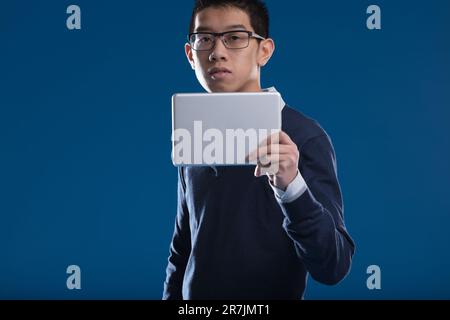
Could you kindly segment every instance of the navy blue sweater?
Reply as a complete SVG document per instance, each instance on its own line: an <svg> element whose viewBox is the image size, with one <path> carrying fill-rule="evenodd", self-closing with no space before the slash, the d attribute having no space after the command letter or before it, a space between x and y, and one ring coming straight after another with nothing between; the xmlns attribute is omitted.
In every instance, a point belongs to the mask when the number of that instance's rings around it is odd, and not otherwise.
<svg viewBox="0 0 450 320"><path fill-rule="evenodd" d="M166 270L167 276L164 286L163 299L299 299L303 297L308 271L315 280L325 284L336 284L348 273L354 251L354 244L344 225L342 196L337 177L335 154L329 137L316 121L285 105L282 111L282 128L297 145L300 152L299 169L308 187L302 195L291 203L279 204L266 176L254 177L254 166L186 167L179 168L177 217Z"/></svg>

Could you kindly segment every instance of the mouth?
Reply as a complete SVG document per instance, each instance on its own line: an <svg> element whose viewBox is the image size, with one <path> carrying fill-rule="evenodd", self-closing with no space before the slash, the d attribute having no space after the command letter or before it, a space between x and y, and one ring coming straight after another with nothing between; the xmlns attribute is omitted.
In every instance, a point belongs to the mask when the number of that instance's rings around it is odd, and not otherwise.
<svg viewBox="0 0 450 320"><path fill-rule="evenodd" d="M231 71L229 69L221 67L215 67L208 70L208 74L210 75L212 79L216 80L217 79L222 79L226 78L231 75Z"/></svg>

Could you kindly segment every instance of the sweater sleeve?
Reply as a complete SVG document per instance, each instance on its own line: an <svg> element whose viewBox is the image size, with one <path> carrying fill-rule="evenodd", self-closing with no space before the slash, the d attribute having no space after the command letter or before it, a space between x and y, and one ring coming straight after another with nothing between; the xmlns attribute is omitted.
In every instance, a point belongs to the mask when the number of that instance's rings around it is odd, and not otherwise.
<svg viewBox="0 0 450 320"><path fill-rule="evenodd" d="M290 203L279 203L285 216L283 226L289 236L294 242L297 253L304 263L308 271L314 279L322 283L331 285L337 283L343 279L350 269L352 257L354 253L354 243L347 231L344 224L342 195L338 181L335 154L331 142L326 134L324 134L307 140L299 149L300 153L299 169L308 187L302 195Z"/></svg>
<svg viewBox="0 0 450 320"><path fill-rule="evenodd" d="M164 285L163 300L182 300L182 292L183 280L187 264L191 250L191 237L189 221L189 213L186 205L185 196L185 187L182 170L182 166L179 169L177 193L178 198L177 205L177 212L174 231L169 252L168 264L166 270L166 278Z"/></svg>

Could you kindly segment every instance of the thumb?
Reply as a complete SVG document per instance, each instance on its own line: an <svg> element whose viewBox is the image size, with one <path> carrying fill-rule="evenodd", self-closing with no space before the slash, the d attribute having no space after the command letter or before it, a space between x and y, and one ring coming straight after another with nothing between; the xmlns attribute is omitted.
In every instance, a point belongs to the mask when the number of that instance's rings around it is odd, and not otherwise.
<svg viewBox="0 0 450 320"><path fill-rule="evenodd" d="M261 170L259 165L256 165L254 173L255 176L258 177L261 175Z"/></svg>

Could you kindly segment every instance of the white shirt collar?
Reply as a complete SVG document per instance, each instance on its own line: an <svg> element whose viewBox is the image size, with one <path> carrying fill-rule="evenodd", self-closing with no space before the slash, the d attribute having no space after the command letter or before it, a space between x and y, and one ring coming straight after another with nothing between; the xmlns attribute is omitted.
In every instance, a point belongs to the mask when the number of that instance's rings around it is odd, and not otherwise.
<svg viewBox="0 0 450 320"><path fill-rule="evenodd" d="M274 86L270 87L262 90L265 92L278 92ZM284 108L285 104L285 103L282 97L281 98L282 109Z"/></svg>

